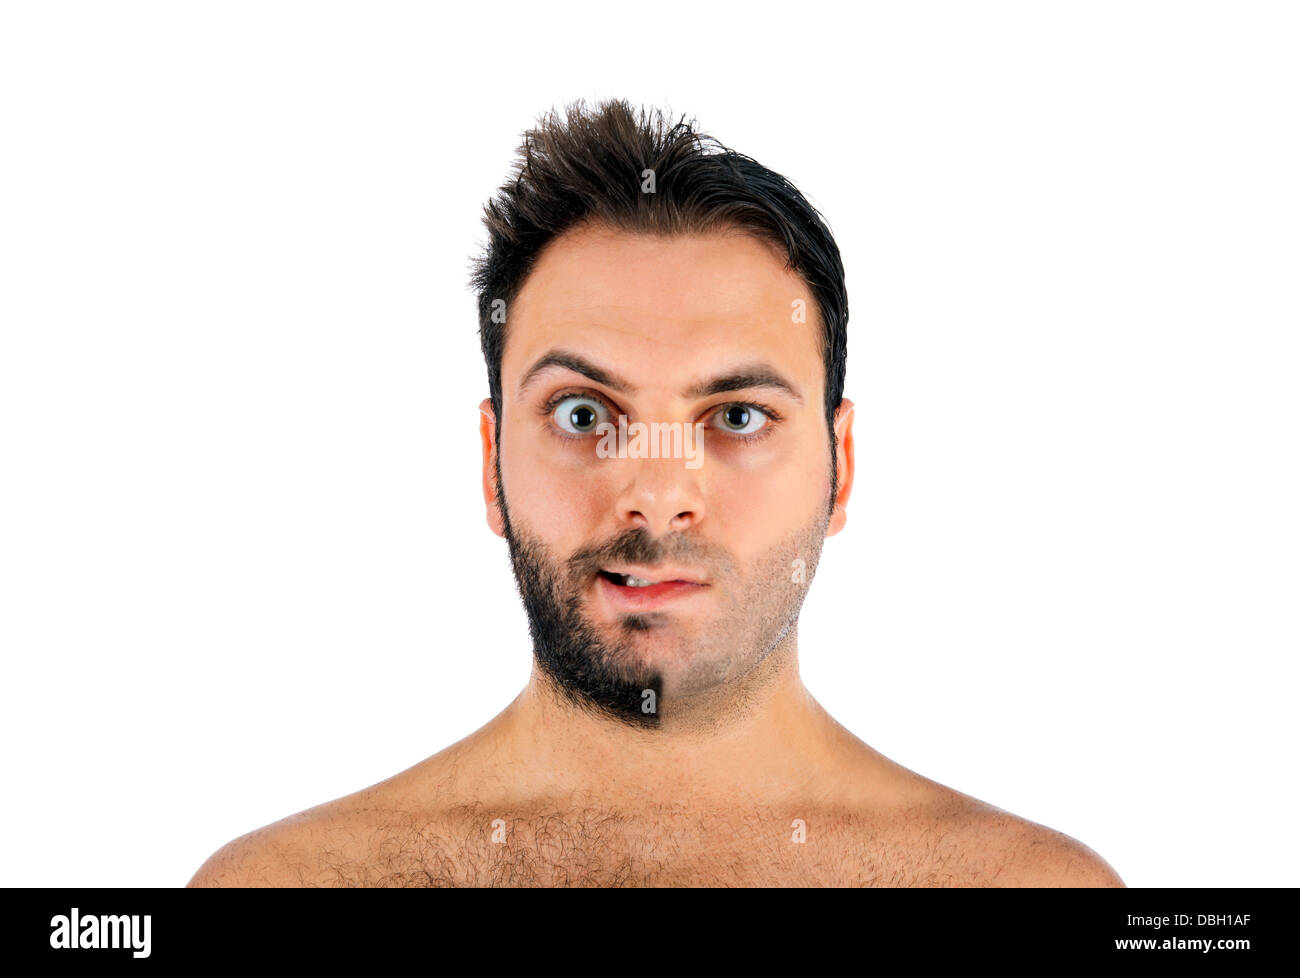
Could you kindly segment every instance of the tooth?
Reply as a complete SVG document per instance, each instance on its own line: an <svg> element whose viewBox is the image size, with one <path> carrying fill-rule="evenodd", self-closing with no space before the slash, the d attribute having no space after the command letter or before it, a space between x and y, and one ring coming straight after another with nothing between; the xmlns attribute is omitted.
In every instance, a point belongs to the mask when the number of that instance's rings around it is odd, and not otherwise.
<svg viewBox="0 0 1300 978"><path fill-rule="evenodd" d="M635 587L645 587L652 586L655 582L633 577L628 575L625 582L626 586Z"/></svg>

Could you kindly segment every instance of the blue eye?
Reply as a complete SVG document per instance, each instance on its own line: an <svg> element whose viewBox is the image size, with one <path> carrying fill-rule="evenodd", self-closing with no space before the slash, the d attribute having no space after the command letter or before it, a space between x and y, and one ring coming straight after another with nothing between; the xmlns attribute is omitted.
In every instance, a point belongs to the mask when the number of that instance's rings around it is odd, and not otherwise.
<svg viewBox="0 0 1300 978"><path fill-rule="evenodd" d="M607 408L599 401L588 396L571 396L565 398L557 404L552 413L556 425L564 431L577 435L594 433L600 423L609 421Z"/></svg>
<svg viewBox="0 0 1300 978"><path fill-rule="evenodd" d="M770 419L762 410L753 405L736 403L725 405L719 409L716 416L720 419L722 428L730 432L743 435L755 433L763 429Z"/></svg>

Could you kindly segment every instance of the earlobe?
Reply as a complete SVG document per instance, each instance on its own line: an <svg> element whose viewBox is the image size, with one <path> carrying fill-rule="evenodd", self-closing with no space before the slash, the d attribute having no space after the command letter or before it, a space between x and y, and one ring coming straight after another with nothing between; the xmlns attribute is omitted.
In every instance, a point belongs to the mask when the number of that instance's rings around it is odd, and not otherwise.
<svg viewBox="0 0 1300 978"><path fill-rule="evenodd" d="M834 422L836 442L836 466L837 488L833 511L828 524L826 535L830 536L839 533L845 526L847 519L847 503L851 494L855 470L852 425L854 414L854 403L847 398L842 400L836 411Z"/></svg>
<svg viewBox="0 0 1300 978"><path fill-rule="evenodd" d="M480 431L483 459L482 484L486 508L487 523L492 532L504 538L504 525L498 499L496 477L497 465L496 418L491 398L486 398L479 404L480 418Z"/></svg>

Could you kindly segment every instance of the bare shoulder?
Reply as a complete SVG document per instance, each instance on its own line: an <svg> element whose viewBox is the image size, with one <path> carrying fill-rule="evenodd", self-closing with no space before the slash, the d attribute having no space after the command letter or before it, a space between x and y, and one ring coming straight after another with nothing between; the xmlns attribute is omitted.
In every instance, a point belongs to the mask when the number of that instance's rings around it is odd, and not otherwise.
<svg viewBox="0 0 1300 978"><path fill-rule="evenodd" d="M326 887L367 885L367 867L393 859L394 839L419 839L427 851L439 835L430 831L430 811L452 792L453 777L463 753L475 738L469 737L390 777L353 793L297 813L232 839L209 857L190 880L187 887Z"/></svg>
<svg viewBox="0 0 1300 978"><path fill-rule="evenodd" d="M1006 816L1018 824L1008 832L1011 843L998 885L1012 887L1065 888L1121 888L1126 885L1116 872L1099 854L1077 839L1042 825L1012 816Z"/></svg>
<svg viewBox="0 0 1300 978"><path fill-rule="evenodd" d="M1075 838L944 787L936 820L948 837L957 840L968 851L979 855L984 871L975 885L998 887L1125 887L1122 879L1099 854Z"/></svg>
<svg viewBox="0 0 1300 978"><path fill-rule="evenodd" d="M314 887L335 885L327 869L331 859L345 859L351 854L364 848L377 813L389 813L393 804L392 779L305 810L247 833L225 844L208 858L189 883L188 887Z"/></svg>
<svg viewBox="0 0 1300 978"><path fill-rule="evenodd" d="M364 844L371 813L386 810L389 804L387 783L382 783L300 812L242 835L225 844L207 859L188 883L188 887L309 887L332 885L322 870L322 859L332 853L350 853Z"/></svg>
<svg viewBox="0 0 1300 978"><path fill-rule="evenodd" d="M427 778L428 768L420 765L375 785L303 811L235 838L210 855L186 886L192 887L327 887L369 885L367 868L391 862L396 840L420 840L425 851L435 842L430 811L443 795L439 782Z"/></svg>
<svg viewBox="0 0 1300 978"><path fill-rule="evenodd" d="M186 885L190 888L242 887L297 887L311 885L308 879L310 868L306 859L301 829L293 822L295 816L244 834L222 846L205 861Z"/></svg>

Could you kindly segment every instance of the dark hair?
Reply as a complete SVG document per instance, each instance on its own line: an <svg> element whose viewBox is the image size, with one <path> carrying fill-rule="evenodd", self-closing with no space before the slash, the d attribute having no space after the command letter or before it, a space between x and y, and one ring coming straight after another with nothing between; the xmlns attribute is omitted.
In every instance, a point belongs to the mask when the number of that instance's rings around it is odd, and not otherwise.
<svg viewBox="0 0 1300 978"><path fill-rule="evenodd" d="M604 101L588 112L581 100L567 107L565 120L552 111L525 133L514 175L483 208L489 238L483 254L473 261L471 283L477 295L481 344L487 367L490 394L499 429L501 414L501 366L506 324L493 319L494 301L512 304L543 248L557 236L586 222L602 222L624 231L665 235L731 229L742 230L774 245L786 256L786 267L805 278L819 309L825 377L825 412L831 441L832 505L835 485L834 413L842 398L846 366L848 306L843 267L837 245L819 213L788 180L746 156L729 149L682 120L670 126L658 109L636 115L626 100ZM653 170L655 193L642 192L645 170Z"/></svg>

